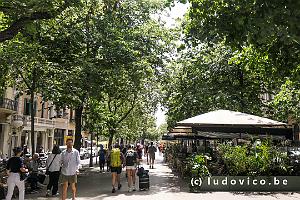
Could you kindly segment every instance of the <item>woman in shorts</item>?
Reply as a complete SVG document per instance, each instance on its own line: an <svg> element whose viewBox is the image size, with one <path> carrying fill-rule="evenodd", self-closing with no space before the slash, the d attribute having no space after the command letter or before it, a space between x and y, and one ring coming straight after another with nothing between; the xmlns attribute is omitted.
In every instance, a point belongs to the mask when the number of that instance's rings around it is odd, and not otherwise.
<svg viewBox="0 0 300 200"><path fill-rule="evenodd" d="M138 161L138 155L136 151L134 151L134 149L133 145L129 145L128 149L125 155L125 162L127 175L128 183L128 192L135 191L136 191L135 185L135 181L136 165Z"/></svg>

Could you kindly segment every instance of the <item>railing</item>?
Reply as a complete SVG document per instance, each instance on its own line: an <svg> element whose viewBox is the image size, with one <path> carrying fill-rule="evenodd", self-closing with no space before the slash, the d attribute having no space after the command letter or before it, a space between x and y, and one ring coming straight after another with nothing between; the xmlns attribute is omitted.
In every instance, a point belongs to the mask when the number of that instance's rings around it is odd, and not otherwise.
<svg viewBox="0 0 300 200"><path fill-rule="evenodd" d="M14 114L12 117L12 126L16 127L16 128L20 127L24 125L24 116L19 114Z"/></svg>
<svg viewBox="0 0 300 200"><path fill-rule="evenodd" d="M23 121L25 119L23 115L15 114L17 115L13 115L12 117L14 122L15 121Z"/></svg>
<svg viewBox="0 0 300 200"><path fill-rule="evenodd" d="M3 108L8 109L13 111L17 111L18 106L18 102L17 101L6 98L0 98L0 108Z"/></svg>
<svg viewBox="0 0 300 200"><path fill-rule="evenodd" d="M50 119L41 118L37 117L35 117L34 120L35 125L42 126L50 127L54 127L55 123L55 121ZM24 116L24 125L29 125L31 122L31 116Z"/></svg>

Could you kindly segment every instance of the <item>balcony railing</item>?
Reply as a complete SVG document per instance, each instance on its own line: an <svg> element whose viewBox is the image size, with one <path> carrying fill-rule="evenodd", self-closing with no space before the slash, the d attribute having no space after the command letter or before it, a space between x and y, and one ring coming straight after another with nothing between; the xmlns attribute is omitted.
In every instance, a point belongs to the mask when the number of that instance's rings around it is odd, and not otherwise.
<svg viewBox="0 0 300 200"><path fill-rule="evenodd" d="M54 128L55 122L54 120L42 118L36 117L34 117L34 122L35 126L40 126L45 127ZM24 116L24 124L25 126L29 126L31 123L31 116Z"/></svg>
<svg viewBox="0 0 300 200"><path fill-rule="evenodd" d="M17 111L18 106L18 102L17 101L6 98L0 98L0 108L3 108L14 111Z"/></svg>
<svg viewBox="0 0 300 200"><path fill-rule="evenodd" d="M13 115L12 117L14 122L15 121L23 121L25 119L23 115L15 114L17 115Z"/></svg>
<svg viewBox="0 0 300 200"><path fill-rule="evenodd" d="M22 126L24 123L24 119L25 119L23 115L18 114L14 114L12 117L12 126L17 128Z"/></svg>

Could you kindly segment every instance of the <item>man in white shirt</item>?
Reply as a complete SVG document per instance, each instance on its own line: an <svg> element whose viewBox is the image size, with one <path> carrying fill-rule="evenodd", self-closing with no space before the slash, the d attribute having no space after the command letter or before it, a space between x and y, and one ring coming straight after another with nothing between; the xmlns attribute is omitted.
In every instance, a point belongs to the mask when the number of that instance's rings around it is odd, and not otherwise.
<svg viewBox="0 0 300 200"><path fill-rule="evenodd" d="M68 182L71 186L72 190L72 200L75 200L76 196L76 192L77 174L79 168L80 162L80 156L79 152L75 149L73 147L73 139L69 138L66 141L67 149L62 152L61 157L62 168L61 169L61 173L63 185L62 200L65 200L67 196Z"/></svg>

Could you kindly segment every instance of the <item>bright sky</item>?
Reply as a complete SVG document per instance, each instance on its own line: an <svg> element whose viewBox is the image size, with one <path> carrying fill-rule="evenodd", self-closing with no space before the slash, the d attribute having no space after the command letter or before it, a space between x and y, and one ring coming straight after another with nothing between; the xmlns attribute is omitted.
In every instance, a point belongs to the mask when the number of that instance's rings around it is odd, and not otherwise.
<svg viewBox="0 0 300 200"><path fill-rule="evenodd" d="M171 11L168 7L166 10L166 13L162 15L160 15L161 19L166 22L166 26L168 27L172 27L175 26L177 17L178 18L182 18L183 16L186 12L189 5L190 4L186 4L176 3L174 7L172 7Z"/></svg>
<svg viewBox="0 0 300 200"><path fill-rule="evenodd" d="M173 8L172 6L171 12L169 9L167 15L161 16L161 19L165 21L167 27L171 27L175 26L177 17L178 18L182 18L185 13L186 13L188 6L188 4L184 4L176 3L176 4ZM166 111L161 110L164 109L163 107L159 106L157 112L155 113L156 121L156 127L159 127L161 124L166 123L166 115L165 117Z"/></svg>

